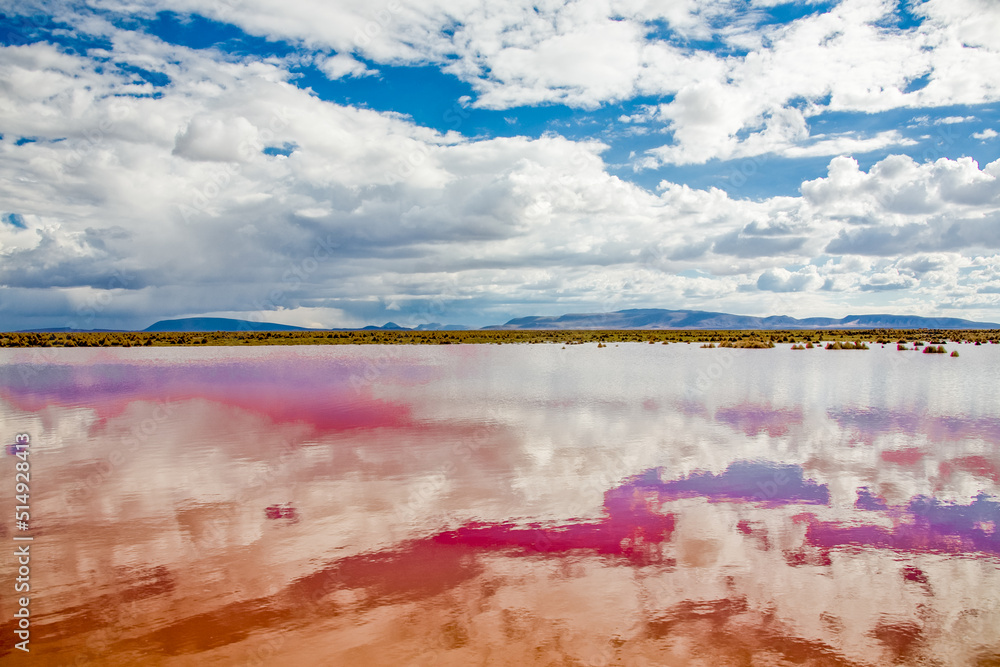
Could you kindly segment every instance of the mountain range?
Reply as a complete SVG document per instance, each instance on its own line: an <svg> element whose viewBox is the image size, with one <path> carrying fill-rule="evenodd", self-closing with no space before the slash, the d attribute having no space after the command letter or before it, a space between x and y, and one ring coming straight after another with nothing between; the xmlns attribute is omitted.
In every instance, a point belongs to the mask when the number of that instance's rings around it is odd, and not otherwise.
<svg viewBox="0 0 1000 667"><path fill-rule="evenodd" d="M801 319L787 316L756 317L695 310L632 309L606 313L570 314L554 317L525 317L513 319L502 325L488 326L483 329L753 329L860 329L864 328L929 329L967 329L1000 328L1000 324L979 322L956 318L903 316L885 314L851 315L841 318L814 317Z"/></svg>
<svg viewBox="0 0 1000 667"><path fill-rule="evenodd" d="M485 326L483 330L606 329L703 329L726 330L825 329L1000 329L1000 324L945 317L904 316L885 314L851 315L841 318L815 317L799 319L787 316L755 317L708 311L653 309L630 309L606 313L585 313L556 316L535 316L515 318L501 325ZM282 324L226 318L196 317L158 321L142 331L147 332L277 331L304 331L321 330ZM407 329L391 321L381 326L370 325L359 329L340 328L323 330L387 330L410 331L465 330L474 328L462 325L430 323ZM83 330L64 328L30 329L37 332L78 332ZM114 330L86 330L93 332Z"/></svg>
<svg viewBox="0 0 1000 667"><path fill-rule="evenodd" d="M301 331L332 330L336 331L369 330L396 330L407 331L414 330L418 331L433 330L462 330L471 328L463 325L445 325L438 323L422 324L414 328L406 328L392 322L388 322L381 326L371 325L354 329L349 328L317 329L297 326L263 322L255 322L239 319L198 317L169 320L160 320L142 331L149 332L169 332L254 331Z"/></svg>

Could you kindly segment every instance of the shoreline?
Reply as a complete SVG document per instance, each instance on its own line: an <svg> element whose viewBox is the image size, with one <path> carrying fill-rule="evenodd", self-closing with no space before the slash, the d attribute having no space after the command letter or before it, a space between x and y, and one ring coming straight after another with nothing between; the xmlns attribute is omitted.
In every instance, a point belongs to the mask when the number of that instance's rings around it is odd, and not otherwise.
<svg viewBox="0 0 1000 667"><path fill-rule="evenodd" d="M841 342L912 346L916 342L931 344L958 343L1000 344L1000 329L863 329L799 330L696 330L674 329L586 330L497 330L424 331L366 330L359 331L133 332L116 332L0 333L0 348L112 347L217 346L304 345L414 345L469 344L557 344L570 345L592 343L702 344L728 348L770 348L780 344L813 344Z"/></svg>

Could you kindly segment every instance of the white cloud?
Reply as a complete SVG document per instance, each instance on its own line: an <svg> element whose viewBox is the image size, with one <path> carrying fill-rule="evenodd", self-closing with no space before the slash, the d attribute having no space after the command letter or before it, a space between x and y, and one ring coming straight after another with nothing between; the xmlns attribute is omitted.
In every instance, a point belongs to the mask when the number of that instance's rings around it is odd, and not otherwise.
<svg viewBox="0 0 1000 667"><path fill-rule="evenodd" d="M290 84L284 62L241 60L165 44L148 36L109 29L114 61L143 62L171 78L158 92L115 70L44 44L0 49L0 125L0 195L6 212L22 215L26 229L0 223L0 283L7 285L0 315L27 319L98 306L103 321L212 312L293 314L300 323L335 317L328 325L380 321L393 303L393 317L446 321L449 306L486 318L509 308L523 314L536 308L665 305L814 314L818 304L864 304L875 295L940 303L948 293L966 290L971 314L996 294L975 292L978 275L958 271L997 254L1000 243L1000 161L981 167L969 158L922 163L891 155L864 172L850 156L832 158L827 176L802 183L801 195L738 201L722 191L664 182L655 193L611 175L603 159L607 145L555 136L472 139L419 126L408 118L324 101ZM779 43L786 39L815 42L815 58L867 43L869 57L899 40L875 27L851 28L850 12L879 16L878 7L846 1L837 13L775 31L768 52L730 62L656 43L621 52L617 67L656 58L657 67L617 81L596 69L594 85L579 70L560 73L536 59L529 74L533 40L549 41L549 54L569 64L580 51L577 26L605 25L602 7L549 7L505 37L506 68L482 85L492 99L540 99L538 93L561 85L559 99L582 105L663 83L656 77L676 66L678 95L671 103L648 108L636 122L674 124L678 142L663 159L676 162L771 152L805 155L873 150L906 141L896 133L810 136L807 119L817 109L784 104L795 91L847 100L832 93L835 71L813 88L804 70L791 85L767 77L791 66ZM398 62L432 43L417 39L422 20L403 20L402 6L363 49L391 51ZM483 12L482 22L462 27L468 45L482 45L521 13L499 6L495 16L471 3L455 12ZM609 27L612 42L640 39L627 19ZM694 36L705 23L694 10L675 19ZM278 21L284 10L271 4L266 10L283 31L300 30L300 21ZM330 41L367 24L319 27ZM265 156L263 147L296 145L288 157ZM361 5L315 10L362 16ZM393 52L395 30L414 38ZM36 143L14 145L19 136L38 136ZM117 270L126 289L112 288ZM835 289L842 301L821 301ZM839 38L827 31L847 25Z"/></svg>
<svg viewBox="0 0 1000 667"><path fill-rule="evenodd" d="M637 160L645 165L702 163L707 160L797 149L804 155L836 154L826 140L811 137L806 119L824 111L878 112L900 107L932 107L990 102L1000 99L1000 69L994 66L1000 54L1000 6L989 0L928 0L913 9L925 19L916 29L900 30L892 26L898 3L882 0L846 0L786 24L757 24L763 10L783 3L776 0L756 0L748 10L729 1L652 3L636 0L488 3L481 0L390 0L384 3L304 1L276 4L262 0L241 0L237 11L229 3L206 4L188 0L105 1L106 7L151 14L164 9L200 13L272 39L284 39L337 55L317 62L331 79L372 73L356 56L381 65L432 64L471 84L477 93L474 106L497 109L554 102L588 108L641 95L674 96L657 113L673 132L673 143ZM683 40L719 39L747 54L727 56L692 47ZM904 143L900 135L887 132L853 139L877 146ZM675 41L663 40L653 28L666 24ZM910 83L925 76L925 87L910 92Z"/></svg>
<svg viewBox="0 0 1000 667"><path fill-rule="evenodd" d="M818 289L824 283L815 266L809 266L794 272L779 267L767 269L759 277L756 284L759 289L775 292L798 292Z"/></svg>
<svg viewBox="0 0 1000 667"><path fill-rule="evenodd" d="M862 284L861 289L868 291L878 291L901 290L907 289L913 287L917 284L917 280L913 277L902 273L896 269L888 269L873 274Z"/></svg>
<svg viewBox="0 0 1000 667"><path fill-rule="evenodd" d="M227 162L243 162L249 159L260 150L257 146L258 130L245 118L240 116L230 117L218 117L196 116L177 137L173 154L192 160Z"/></svg>
<svg viewBox="0 0 1000 667"><path fill-rule="evenodd" d="M946 34L948 38L972 47L987 47L993 49L1000 49L1000 14L995 3L990 0L928 0L914 6L915 12L929 19L934 28Z"/></svg>
<svg viewBox="0 0 1000 667"><path fill-rule="evenodd" d="M589 16L576 22L577 16L564 17L569 27L522 46L512 44L500 49L489 57L490 79L476 81L480 94L477 105L489 109L557 101L574 106L594 107L603 102L632 97L635 90L635 78L639 70L641 33L634 22L606 20L598 21Z"/></svg>
<svg viewBox="0 0 1000 667"><path fill-rule="evenodd" d="M949 116L934 120L934 124L958 124L976 121L976 117L972 116Z"/></svg>
<svg viewBox="0 0 1000 667"><path fill-rule="evenodd" d="M818 4L824 0L751 0L751 5L755 7L773 7L791 4Z"/></svg>
<svg viewBox="0 0 1000 667"><path fill-rule="evenodd" d="M987 128L980 132L974 133L971 136L976 139L987 141L995 138L1000 135L997 131L991 128Z"/></svg>
<svg viewBox="0 0 1000 667"><path fill-rule="evenodd" d="M881 151L889 147L915 145L916 141L905 137L895 130L883 131L871 136L863 136L855 132L832 135L821 134L810 137L803 118L797 110L781 110L769 120L764 130L751 134L741 141L732 136L726 142L719 142L714 149L696 149L697 143L690 132L683 135L679 143L648 150L644 158L636 161L635 170L656 168L666 164L680 165L704 163L711 159L730 160L772 154L788 158L797 158L859 154Z"/></svg>
<svg viewBox="0 0 1000 667"><path fill-rule="evenodd" d="M334 80L346 77L353 77L368 76L377 74L377 70L369 69L363 62L359 61L348 54L336 54L336 55L318 60L317 65L329 78Z"/></svg>
<svg viewBox="0 0 1000 667"><path fill-rule="evenodd" d="M647 123L655 118L658 110L656 106L652 105L643 105L638 113L636 113L629 115L623 115L619 116L618 121L622 123Z"/></svg>
<svg viewBox="0 0 1000 667"><path fill-rule="evenodd" d="M870 137L843 135L835 136L817 135L811 143L799 146L791 145L777 152L784 157L807 157L850 154L861 154L880 151L892 146L907 146L917 144L914 140L903 137L898 131L892 130L882 132Z"/></svg>
<svg viewBox="0 0 1000 667"><path fill-rule="evenodd" d="M860 222L904 223L913 220L914 216L936 214L946 210L950 219L966 216L977 218L995 211L1000 202L1000 161L994 162L981 169L971 157L956 160L940 159L932 163L919 164L907 156L894 155L886 158L875 165L865 174L853 158L839 157L831 161L827 177L804 182L801 188L805 200L831 217L850 218Z"/></svg>

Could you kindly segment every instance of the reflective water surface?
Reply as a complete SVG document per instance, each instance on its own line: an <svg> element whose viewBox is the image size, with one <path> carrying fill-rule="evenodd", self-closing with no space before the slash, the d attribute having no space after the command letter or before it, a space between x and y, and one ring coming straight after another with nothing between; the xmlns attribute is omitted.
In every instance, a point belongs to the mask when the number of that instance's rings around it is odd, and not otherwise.
<svg viewBox="0 0 1000 667"><path fill-rule="evenodd" d="M875 347L868 351L701 349L694 345L623 344L602 349L589 345L253 347L249 348L0 350L0 414L5 445L19 432L31 433L31 657L12 650L15 560L0 557L2 661L81 665L1000 665L1000 346L955 345L960 358ZM14 455L5 450L2 469L13 501ZM17 535L12 512L6 512L0 540Z"/></svg>

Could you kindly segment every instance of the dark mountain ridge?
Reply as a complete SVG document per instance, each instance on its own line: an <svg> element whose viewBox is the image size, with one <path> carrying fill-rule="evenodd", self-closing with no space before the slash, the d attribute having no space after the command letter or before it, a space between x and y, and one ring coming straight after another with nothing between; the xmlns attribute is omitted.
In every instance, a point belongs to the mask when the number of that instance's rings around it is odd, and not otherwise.
<svg viewBox="0 0 1000 667"><path fill-rule="evenodd" d="M707 311L652 309L631 309L606 313L588 313L546 317L542 316L515 318L502 325L488 326L483 329L717 329L721 330L742 329L860 329L864 328L925 329L969 329L1000 328L1000 324L979 322L956 318L940 317L901 316L885 314L851 315L841 318L814 317L800 319L787 316L754 317Z"/></svg>

